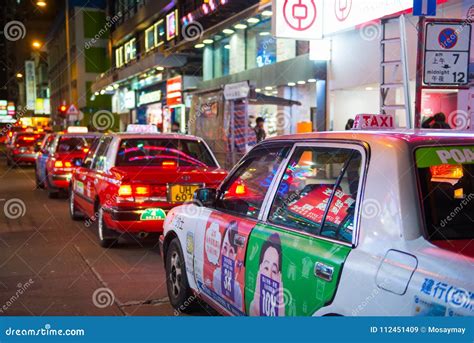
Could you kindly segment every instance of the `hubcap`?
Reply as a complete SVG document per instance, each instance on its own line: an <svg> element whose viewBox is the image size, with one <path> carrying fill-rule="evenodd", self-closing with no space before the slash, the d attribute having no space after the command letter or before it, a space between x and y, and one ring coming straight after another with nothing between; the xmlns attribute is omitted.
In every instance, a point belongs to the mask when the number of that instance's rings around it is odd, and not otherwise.
<svg viewBox="0 0 474 343"><path fill-rule="evenodd" d="M176 251L175 250L172 254L170 264L170 281L173 294L176 298L179 295L181 288L182 273L180 257Z"/></svg>
<svg viewBox="0 0 474 343"><path fill-rule="evenodd" d="M98 223L98 232L100 240L102 240L104 239L103 230L103 212L102 207L100 210L99 208Z"/></svg>

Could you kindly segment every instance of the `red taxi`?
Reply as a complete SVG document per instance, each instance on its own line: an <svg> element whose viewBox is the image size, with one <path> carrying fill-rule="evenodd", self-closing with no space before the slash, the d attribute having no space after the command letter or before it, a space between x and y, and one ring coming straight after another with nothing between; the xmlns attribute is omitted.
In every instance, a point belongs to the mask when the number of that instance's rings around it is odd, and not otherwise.
<svg viewBox="0 0 474 343"><path fill-rule="evenodd" d="M49 198L56 198L59 194L68 192L70 187L70 181L73 170L80 164L89 151L94 142L101 136L97 133L88 133L86 128L76 127L69 128L67 133L50 134L43 143L42 148L39 153L36 164L36 178L38 187L47 189Z"/></svg>
<svg viewBox="0 0 474 343"><path fill-rule="evenodd" d="M19 164L34 164L37 156L36 149L41 142L44 137L44 133L22 132L17 132L12 135L12 137L6 148L7 166L15 166Z"/></svg>
<svg viewBox="0 0 474 343"><path fill-rule="evenodd" d="M131 233L142 237L152 233L162 233L164 220L168 211L176 206L192 200L195 190L205 185L212 187L218 186L227 174L220 166L206 143L201 139L193 136L173 134L158 134L155 126L130 125L126 133L104 135L98 144L89 153L84 160L82 166L76 169L71 180L70 212L72 219L77 220L84 215L98 222L98 235L101 246L110 247L116 243L121 233Z"/></svg>

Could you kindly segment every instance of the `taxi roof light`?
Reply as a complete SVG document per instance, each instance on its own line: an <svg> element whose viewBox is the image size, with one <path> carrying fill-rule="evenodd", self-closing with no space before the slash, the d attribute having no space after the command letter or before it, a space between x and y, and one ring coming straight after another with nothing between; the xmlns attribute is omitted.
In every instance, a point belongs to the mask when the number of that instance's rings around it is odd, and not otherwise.
<svg viewBox="0 0 474 343"><path fill-rule="evenodd" d="M393 129L395 128L394 119L393 115L377 114L357 114L354 121L353 128L355 130L360 130L375 129L373 130Z"/></svg>
<svg viewBox="0 0 474 343"><path fill-rule="evenodd" d="M70 133L88 133L88 128L84 126L71 126L67 128L67 132Z"/></svg>
<svg viewBox="0 0 474 343"><path fill-rule="evenodd" d="M126 132L129 133L158 133L158 130L156 125L152 125L132 124L128 124Z"/></svg>

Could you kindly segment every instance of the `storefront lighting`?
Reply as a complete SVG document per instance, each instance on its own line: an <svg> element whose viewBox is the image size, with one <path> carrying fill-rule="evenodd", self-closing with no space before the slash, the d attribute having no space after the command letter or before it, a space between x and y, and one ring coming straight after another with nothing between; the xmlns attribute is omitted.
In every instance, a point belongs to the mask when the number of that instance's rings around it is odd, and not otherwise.
<svg viewBox="0 0 474 343"><path fill-rule="evenodd" d="M94 94L96 96L98 96L100 94L97 90Z"/></svg>
<svg viewBox="0 0 474 343"><path fill-rule="evenodd" d="M115 89L111 86L107 86L105 90L108 92L111 92Z"/></svg>
<svg viewBox="0 0 474 343"><path fill-rule="evenodd" d="M310 79L309 78L307 82L310 83L315 83L317 80L313 78Z"/></svg>
<svg viewBox="0 0 474 343"><path fill-rule="evenodd" d="M294 82L289 82L288 85L290 87L292 87L296 86L296 83Z"/></svg>
<svg viewBox="0 0 474 343"><path fill-rule="evenodd" d="M228 50L231 48L230 44L227 44L223 47Z"/></svg>
<svg viewBox="0 0 474 343"><path fill-rule="evenodd" d="M46 7L47 5L48 4L44 1L37 1L36 4L38 7Z"/></svg>
<svg viewBox="0 0 474 343"><path fill-rule="evenodd" d="M234 26L235 28L240 30L248 28L247 27L247 25L239 23L240 24L237 24Z"/></svg>
<svg viewBox="0 0 474 343"><path fill-rule="evenodd" d="M224 29L222 32L225 34L233 34L235 31L231 29Z"/></svg>
<svg viewBox="0 0 474 343"><path fill-rule="evenodd" d="M194 46L196 49L200 49L206 46L205 45L204 43L199 43Z"/></svg>
<svg viewBox="0 0 474 343"><path fill-rule="evenodd" d="M375 88L371 87L366 87L365 90L370 91L371 91Z"/></svg>
<svg viewBox="0 0 474 343"><path fill-rule="evenodd" d="M261 13L262 15L263 16L268 17L272 16L273 12L272 14L272 11L268 10L266 10Z"/></svg>
<svg viewBox="0 0 474 343"><path fill-rule="evenodd" d="M212 44L214 41L211 39L204 39L203 42L205 44Z"/></svg>
<svg viewBox="0 0 474 343"><path fill-rule="evenodd" d="M252 18L247 19L247 21L248 23L255 24L260 22L260 19L252 17Z"/></svg>
<svg viewBox="0 0 474 343"><path fill-rule="evenodd" d="M259 35L262 36L266 36L270 35L270 32L266 31L262 32L260 32Z"/></svg>
<svg viewBox="0 0 474 343"><path fill-rule="evenodd" d="M104 89L100 91L100 95L104 95L105 94L105 90Z"/></svg>
<svg viewBox="0 0 474 343"><path fill-rule="evenodd" d="M270 86L266 86L265 89L265 90L270 91L274 88Z"/></svg>
<svg viewBox="0 0 474 343"><path fill-rule="evenodd" d="M23 78L23 74L22 73L18 73L17 72L16 77L20 79L21 78Z"/></svg>
<svg viewBox="0 0 474 343"><path fill-rule="evenodd" d="M157 71L163 71L165 68L161 66L159 66L155 68Z"/></svg>
<svg viewBox="0 0 474 343"><path fill-rule="evenodd" d="M305 85L306 83L306 81L300 80L302 81L298 81L297 84L300 85Z"/></svg>

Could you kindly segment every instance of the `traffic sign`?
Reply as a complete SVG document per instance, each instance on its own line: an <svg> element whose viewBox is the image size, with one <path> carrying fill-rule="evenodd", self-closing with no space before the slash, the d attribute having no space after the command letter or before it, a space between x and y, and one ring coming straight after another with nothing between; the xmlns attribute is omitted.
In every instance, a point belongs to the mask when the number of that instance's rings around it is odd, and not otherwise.
<svg viewBox="0 0 474 343"><path fill-rule="evenodd" d="M431 21L426 24L426 36L424 56L424 66L423 81L426 85L441 86L459 86L466 85L469 80L468 74L470 50L471 26L461 22Z"/></svg>
<svg viewBox="0 0 474 343"><path fill-rule="evenodd" d="M249 93L250 89L248 82L249 81L242 81L244 82L239 82L230 84L226 84L224 87L224 96L226 100L235 100L247 97Z"/></svg>
<svg viewBox="0 0 474 343"><path fill-rule="evenodd" d="M79 111L78 110L75 106L74 104L71 104L68 109L66 113L66 114L71 116L76 115L76 116L79 115Z"/></svg>
<svg viewBox="0 0 474 343"><path fill-rule="evenodd" d="M437 0L414 0L413 3L413 15L416 16L436 16L436 10Z"/></svg>

